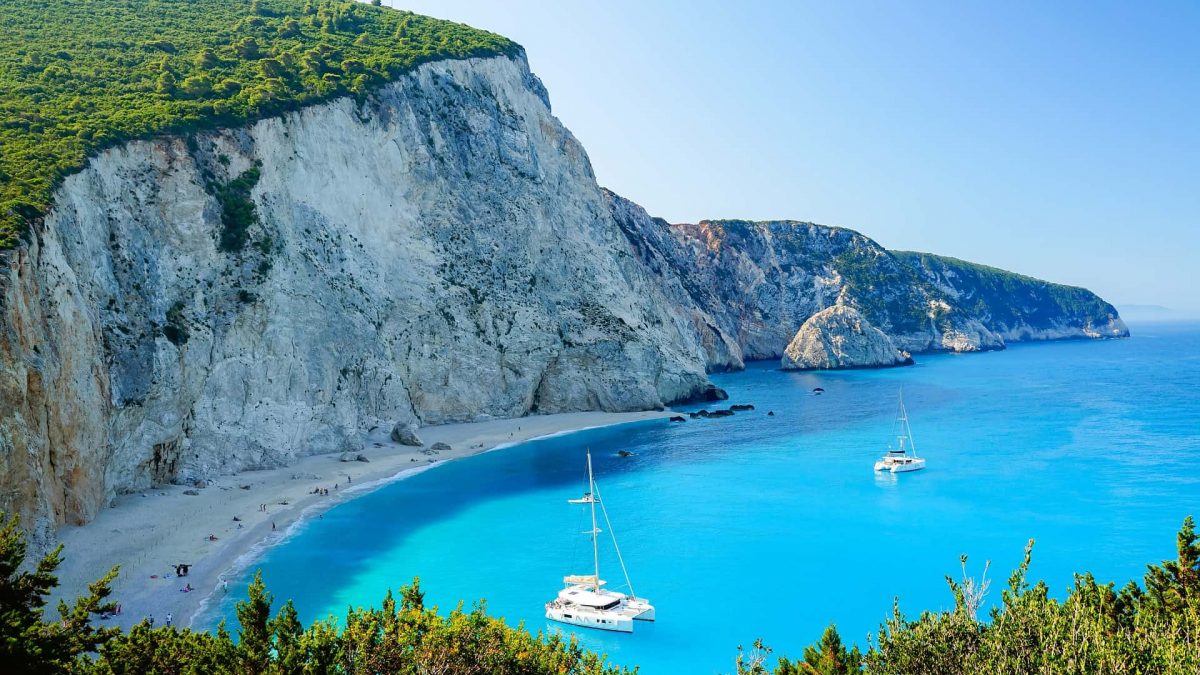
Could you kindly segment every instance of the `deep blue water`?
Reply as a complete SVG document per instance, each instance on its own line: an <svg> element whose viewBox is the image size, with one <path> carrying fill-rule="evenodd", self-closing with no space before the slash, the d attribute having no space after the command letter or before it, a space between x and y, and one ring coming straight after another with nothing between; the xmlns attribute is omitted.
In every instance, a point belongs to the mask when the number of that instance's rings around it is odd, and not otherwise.
<svg viewBox="0 0 1200 675"><path fill-rule="evenodd" d="M1031 573L1062 595L1076 571L1091 570L1100 580L1140 579L1147 563L1174 556L1174 536L1185 514L1200 514L1200 324L1135 325L1131 340L1016 345L1000 353L922 356L917 366L893 370L795 374L778 371L772 362L714 378L738 402L754 403L757 410L722 419L640 423L546 439L448 464L336 507L256 562L276 597L293 598L303 619L343 614L347 605L376 605L386 591L420 575L428 600L446 608L486 596L490 612L534 629L559 627L543 619L542 604L557 592L562 574L587 572L591 557L583 509L565 502L583 492L584 446L593 450L597 476L637 591L656 603L659 620L626 635L579 630L585 645L650 674L732 672L736 647L761 636L776 652L796 656L833 621L847 640L862 643L890 611L894 596L909 615L953 605L943 576L960 574L959 555L967 553L972 574L991 559L994 600L1030 538L1036 539ZM890 440L897 391L902 385L918 449L929 460L926 471L885 478L872 473L872 463ZM606 579L621 577L611 557L601 559ZM233 594L215 613L232 617ZM622 447L637 454L624 460L615 454Z"/></svg>

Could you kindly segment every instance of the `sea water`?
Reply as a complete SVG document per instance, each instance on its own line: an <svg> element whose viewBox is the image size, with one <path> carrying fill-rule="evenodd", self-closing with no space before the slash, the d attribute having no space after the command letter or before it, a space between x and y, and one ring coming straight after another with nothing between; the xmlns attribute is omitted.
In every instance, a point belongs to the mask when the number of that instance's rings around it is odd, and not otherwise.
<svg viewBox="0 0 1200 675"><path fill-rule="evenodd" d="M736 648L760 637L777 652L797 656L833 622L846 640L863 645L898 600L907 615L953 607L944 577L961 577L960 554L968 555L968 573L978 577L989 560L994 602L1029 539L1035 540L1031 573L1063 596L1075 572L1090 570L1101 580L1141 579L1146 564L1174 556L1174 536L1186 514L1200 515L1200 324L1135 325L1132 339L1029 344L984 354L922 356L913 368L791 374L768 362L712 378L731 393L729 403L751 403L756 409L725 418L637 423L534 441L441 466L336 507L255 562L202 620L208 625L226 616L257 568L276 598L293 598L303 620L343 614L348 606L377 605L387 591L420 578L427 602L445 610L486 597L488 612L529 628L575 632L586 646L650 674L732 672ZM586 491L585 449L591 447L599 485L636 592L657 605L657 623L637 623L633 635L563 627L545 620L543 605L558 592L562 575L591 573L588 509L566 503ZM918 452L929 460L926 470L896 476L875 474L871 467L892 439L898 397L902 388ZM600 569L613 588L624 583L609 541L602 539Z"/></svg>

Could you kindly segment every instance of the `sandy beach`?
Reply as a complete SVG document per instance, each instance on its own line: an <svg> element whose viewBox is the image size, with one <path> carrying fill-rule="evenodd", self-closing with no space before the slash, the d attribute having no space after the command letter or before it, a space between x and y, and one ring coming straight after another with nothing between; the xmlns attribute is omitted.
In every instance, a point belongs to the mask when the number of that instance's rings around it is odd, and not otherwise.
<svg viewBox="0 0 1200 675"><path fill-rule="evenodd" d="M341 462L338 454L309 456L285 468L246 472L216 479L196 495L184 494L188 486L164 486L136 494L121 495L92 522L84 526L62 528L58 537L65 546L63 564L59 570L60 588L50 607L61 597L69 602L109 569L118 564L121 572L114 585L114 599L122 604L122 614L103 623L127 627L151 615L160 626L170 612L176 625L187 626L210 596L224 592L221 579L232 567L279 541L295 522L318 514L336 504L416 472L504 445L569 431L665 417L671 412L610 413L584 412L426 427L419 430L424 447L405 446L392 442L383 429L372 437L363 453L369 462ZM453 449L432 455L428 447L441 441ZM188 576L176 577L174 564L191 564ZM328 494L313 494L316 489L328 489Z"/></svg>

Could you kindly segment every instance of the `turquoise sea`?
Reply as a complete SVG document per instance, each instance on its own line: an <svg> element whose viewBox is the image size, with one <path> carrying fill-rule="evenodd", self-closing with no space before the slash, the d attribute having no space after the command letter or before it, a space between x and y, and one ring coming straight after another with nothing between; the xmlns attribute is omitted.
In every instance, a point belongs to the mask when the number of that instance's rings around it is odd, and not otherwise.
<svg viewBox="0 0 1200 675"><path fill-rule="evenodd" d="M543 604L558 591L563 574L587 572L591 554L584 509L565 503L583 492L585 447L593 451L597 477L637 592L657 605L657 623L639 623L631 636L576 629L584 645L650 674L732 672L736 647L761 637L778 653L796 656L834 621L845 639L863 644L890 611L895 597L908 615L953 606L944 575L960 576L960 553L976 576L990 559L994 600L1030 538L1036 539L1031 573L1062 595L1076 571L1092 570L1100 580L1140 579L1147 563L1174 556L1174 536L1186 514L1200 515L1200 324L1134 324L1132 339L1016 345L999 353L921 356L917 366L892 370L797 374L781 372L772 361L713 378L732 395L728 403L752 403L756 410L721 419L639 423L539 440L437 467L334 508L258 560L235 586L242 588L258 567L277 598L293 598L303 619L343 614L347 605L377 604L387 590L420 577L428 600L445 608L486 597L489 612L534 629L561 629L543 619ZM901 386L918 448L928 460L927 470L893 477L876 476L871 466L889 441ZM232 616L233 592L203 620ZM616 583L621 577L611 554L601 560L603 576Z"/></svg>

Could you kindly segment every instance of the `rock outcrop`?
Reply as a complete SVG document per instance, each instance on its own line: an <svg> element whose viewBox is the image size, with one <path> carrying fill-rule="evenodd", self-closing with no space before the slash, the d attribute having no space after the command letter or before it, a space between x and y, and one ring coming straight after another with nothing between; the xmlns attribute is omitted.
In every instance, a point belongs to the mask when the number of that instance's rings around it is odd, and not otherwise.
<svg viewBox="0 0 1200 675"><path fill-rule="evenodd" d="M400 444L410 446L422 446L423 444L417 433L416 425L410 422L399 422L394 425L390 435L390 439Z"/></svg>
<svg viewBox="0 0 1200 675"><path fill-rule="evenodd" d="M785 349L781 361L782 369L790 370L836 369L909 365L913 363L911 355L900 351L886 334L866 321L858 310L845 305L834 305L815 314L806 321Z"/></svg>

